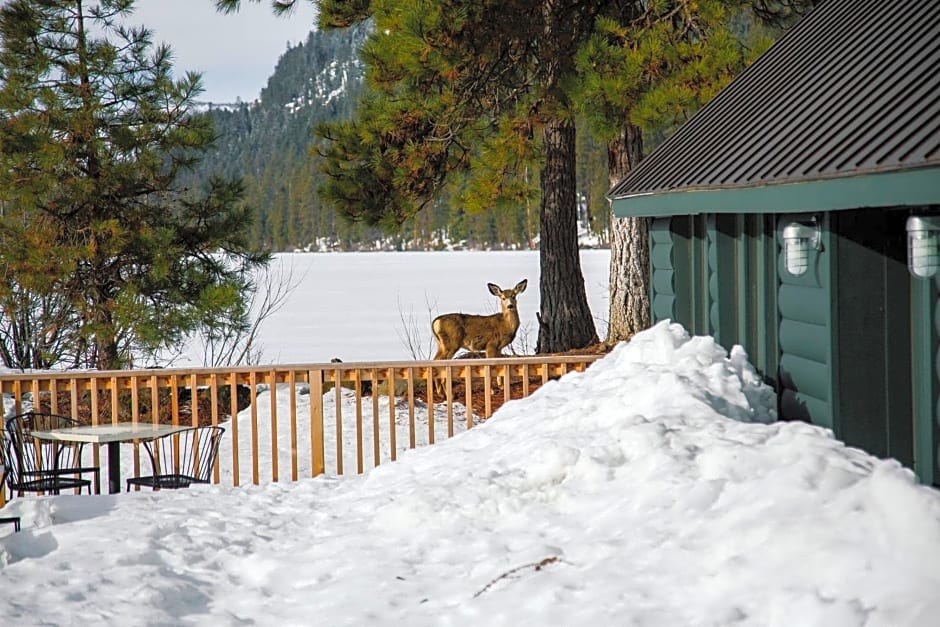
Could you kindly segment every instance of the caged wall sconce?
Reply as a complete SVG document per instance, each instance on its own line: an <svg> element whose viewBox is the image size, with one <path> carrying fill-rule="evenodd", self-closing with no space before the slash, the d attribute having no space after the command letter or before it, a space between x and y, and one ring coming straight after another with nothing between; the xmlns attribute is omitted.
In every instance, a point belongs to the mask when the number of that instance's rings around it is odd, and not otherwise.
<svg viewBox="0 0 940 627"><path fill-rule="evenodd" d="M940 216L911 216L907 219L906 226L908 245L908 267L911 274L919 278L928 278L934 276L940 267Z"/></svg>
<svg viewBox="0 0 940 627"><path fill-rule="evenodd" d="M783 229L782 237L784 244L784 259L787 272L794 276L800 276L806 273L809 267L811 251L817 251L821 249L821 239L819 226L814 218L811 223L792 222Z"/></svg>

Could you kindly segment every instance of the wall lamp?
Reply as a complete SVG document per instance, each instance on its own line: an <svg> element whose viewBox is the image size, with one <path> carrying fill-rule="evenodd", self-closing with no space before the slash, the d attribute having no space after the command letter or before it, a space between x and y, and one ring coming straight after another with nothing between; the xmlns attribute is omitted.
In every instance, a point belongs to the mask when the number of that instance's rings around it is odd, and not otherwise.
<svg viewBox="0 0 940 627"><path fill-rule="evenodd" d="M919 278L928 278L934 276L940 267L940 216L911 216L907 219L906 226L908 245L908 267L911 274Z"/></svg>
<svg viewBox="0 0 940 627"><path fill-rule="evenodd" d="M806 273L809 267L811 251L817 251L821 249L821 239L819 226L814 218L811 223L792 222L783 229L782 236L784 244L784 259L787 272L794 276L800 276Z"/></svg>

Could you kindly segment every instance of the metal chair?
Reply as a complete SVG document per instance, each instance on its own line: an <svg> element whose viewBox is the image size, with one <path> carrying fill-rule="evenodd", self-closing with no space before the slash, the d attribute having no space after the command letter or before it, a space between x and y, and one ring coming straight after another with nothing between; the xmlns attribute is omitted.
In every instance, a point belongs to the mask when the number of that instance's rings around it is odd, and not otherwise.
<svg viewBox="0 0 940 627"><path fill-rule="evenodd" d="M59 494L61 490L88 488L90 494L93 484L95 493L100 493L100 469L96 466L81 466L84 443L62 442L39 439L31 436L31 432L76 426L78 422L68 417L38 412L28 412L8 419L6 423L6 438L1 447L2 463L6 468L5 479L10 491L21 495L25 492ZM82 478L87 473L93 474L93 480Z"/></svg>
<svg viewBox="0 0 940 627"><path fill-rule="evenodd" d="M6 467L5 454L1 451L3 451L5 439L2 433L0 433L0 490L5 491L4 484L5 477L7 472ZM20 517L16 516L5 516L0 518L0 524L14 524L14 532L20 531Z"/></svg>
<svg viewBox="0 0 940 627"><path fill-rule="evenodd" d="M126 479L128 492L132 485L148 486L156 490L186 488L195 483L210 483L212 470L218 453L221 438L225 429L217 426L202 426L189 428L160 438L143 443L151 461L153 475Z"/></svg>
<svg viewBox="0 0 940 627"><path fill-rule="evenodd" d="M0 524L14 524L14 532L19 532L21 528L21 521L20 517L0 517Z"/></svg>

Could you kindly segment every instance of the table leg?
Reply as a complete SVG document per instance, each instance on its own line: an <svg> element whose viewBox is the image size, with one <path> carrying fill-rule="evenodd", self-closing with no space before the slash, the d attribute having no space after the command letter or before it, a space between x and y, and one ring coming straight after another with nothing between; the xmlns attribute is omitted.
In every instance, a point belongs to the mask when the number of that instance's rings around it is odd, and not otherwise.
<svg viewBox="0 0 940 627"><path fill-rule="evenodd" d="M108 442L108 474L109 494L121 493L120 465L120 442L115 441L113 442Z"/></svg>

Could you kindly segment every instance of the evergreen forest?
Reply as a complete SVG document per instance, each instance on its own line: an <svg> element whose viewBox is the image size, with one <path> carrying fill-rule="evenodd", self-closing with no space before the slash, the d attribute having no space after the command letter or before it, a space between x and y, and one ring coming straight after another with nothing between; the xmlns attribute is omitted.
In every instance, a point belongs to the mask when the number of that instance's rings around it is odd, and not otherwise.
<svg viewBox="0 0 940 627"><path fill-rule="evenodd" d="M315 2L320 10L319 29L285 50L257 101L229 103L198 102L202 79L196 72L174 72L170 47L153 44L150 30L123 25L135 1L12 0L0 6L0 262L0 361L10 367L125 367L202 333L225 362L245 359L230 352L250 340L254 273L279 251L494 249L537 248L540 252L539 352L559 352L598 343L583 287L578 246L610 246L612 276L625 276L611 288L608 341L619 341L648 326L647 220L634 217L611 221L605 192L762 52L814 0L659 0L655 2L548 2L536 16L527 0L444 4ZM237 10L242 0L215 0L219 10ZM288 11L295 0L279 0L274 11Z"/></svg>
<svg viewBox="0 0 940 627"><path fill-rule="evenodd" d="M538 244L538 199L498 211L464 208L453 195L445 193L394 233L342 218L334 207L322 201L317 192L324 176L316 149L315 127L321 123L350 118L363 89L364 67L357 54L371 27L367 24L342 29L310 32L306 41L285 49L258 100L248 103L200 103L200 107L212 118L219 139L184 181L195 189L215 175L241 177L245 185L245 201L257 215L249 237L255 247L272 252L300 250L425 250L449 248L497 249L537 248ZM581 242L605 246L609 219L605 144L593 138L584 122L578 128L578 160L579 218Z"/></svg>

